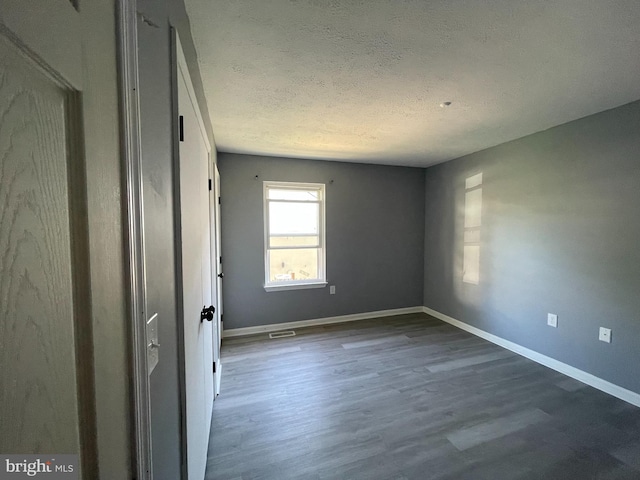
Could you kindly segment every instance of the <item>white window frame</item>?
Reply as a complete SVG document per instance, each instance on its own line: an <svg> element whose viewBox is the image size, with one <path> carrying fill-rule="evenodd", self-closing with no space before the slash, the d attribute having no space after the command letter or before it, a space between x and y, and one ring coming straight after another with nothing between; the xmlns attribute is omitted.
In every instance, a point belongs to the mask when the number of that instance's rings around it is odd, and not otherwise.
<svg viewBox="0 0 640 480"><path fill-rule="evenodd" d="M292 182L263 181L264 239L264 288L267 292L299 289L322 288L327 285L326 265L325 228L326 224L325 217L326 192L325 184ZM318 236L319 242L317 246L310 246L319 250L318 269L318 275L319 279L309 280L297 280L270 282L270 272L269 251L290 248L301 248L297 247L269 248L269 241L270 234L269 229L269 202L268 193L269 189L312 190L316 190L320 192L320 198L319 202L307 201L285 200L272 200L277 202L304 203L317 203L319 206L319 229Z"/></svg>

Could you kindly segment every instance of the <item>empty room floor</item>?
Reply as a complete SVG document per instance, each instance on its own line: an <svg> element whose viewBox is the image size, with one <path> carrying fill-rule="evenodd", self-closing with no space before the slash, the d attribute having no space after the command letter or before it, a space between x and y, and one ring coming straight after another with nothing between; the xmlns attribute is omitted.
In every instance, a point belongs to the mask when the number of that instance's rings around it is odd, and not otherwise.
<svg viewBox="0 0 640 480"><path fill-rule="evenodd" d="M296 330L296 337L271 339L266 335L224 339L222 355L222 392L214 404L206 479L468 479L489 480L512 479L640 479L640 409L422 313Z"/></svg>

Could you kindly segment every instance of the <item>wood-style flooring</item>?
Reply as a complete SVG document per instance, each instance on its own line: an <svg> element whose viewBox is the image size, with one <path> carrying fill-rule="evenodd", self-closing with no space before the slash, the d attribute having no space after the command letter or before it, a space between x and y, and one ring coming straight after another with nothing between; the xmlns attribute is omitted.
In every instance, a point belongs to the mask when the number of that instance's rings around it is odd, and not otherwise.
<svg viewBox="0 0 640 480"><path fill-rule="evenodd" d="M262 479L458 479L491 480L514 479L636 479L640 479L640 409L424 314L416 314L296 330L296 337L269 340L268 334L224 340L222 354L222 392L214 403L206 479Z"/></svg>

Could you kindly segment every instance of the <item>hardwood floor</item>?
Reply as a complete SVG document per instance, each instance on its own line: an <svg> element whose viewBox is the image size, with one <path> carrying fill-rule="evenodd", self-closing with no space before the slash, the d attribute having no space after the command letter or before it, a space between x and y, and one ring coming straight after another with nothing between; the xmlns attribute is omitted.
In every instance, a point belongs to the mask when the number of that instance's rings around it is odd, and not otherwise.
<svg viewBox="0 0 640 480"><path fill-rule="evenodd" d="M640 479L640 409L426 315L418 314L296 330L296 337L269 340L268 334L224 340L222 394L215 400L206 479L467 479L490 480L513 479Z"/></svg>

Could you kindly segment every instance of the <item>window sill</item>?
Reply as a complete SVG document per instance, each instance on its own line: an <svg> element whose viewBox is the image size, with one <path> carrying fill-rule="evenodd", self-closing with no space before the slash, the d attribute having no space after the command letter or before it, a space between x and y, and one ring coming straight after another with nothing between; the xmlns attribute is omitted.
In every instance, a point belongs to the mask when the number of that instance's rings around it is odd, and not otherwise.
<svg viewBox="0 0 640 480"><path fill-rule="evenodd" d="M320 281L318 282L301 283L293 284L287 284L279 285L275 284L269 285L265 285L264 288L266 292L270 292L292 290L305 289L322 288L326 287L327 283L326 281Z"/></svg>

